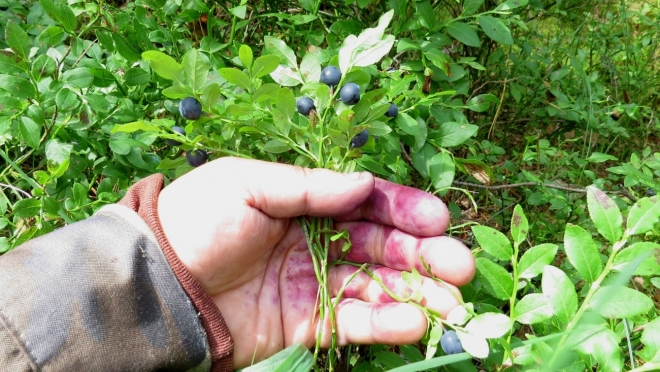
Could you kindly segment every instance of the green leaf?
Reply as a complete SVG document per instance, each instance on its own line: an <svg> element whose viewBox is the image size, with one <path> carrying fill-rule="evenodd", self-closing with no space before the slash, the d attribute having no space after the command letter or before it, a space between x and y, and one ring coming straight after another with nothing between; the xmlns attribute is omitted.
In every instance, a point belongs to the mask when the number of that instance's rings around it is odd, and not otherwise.
<svg viewBox="0 0 660 372"><path fill-rule="evenodd" d="M364 154L361 158L356 159L356 162L363 168L371 172L385 176L390 174L390 171L383 167L382 162L368 155Z"/></svg>
<svg viewBox="0 0 660 372"><path fill-rule="evenodd" d="M550 264L553 261L558 249L557 244L545 243L533 247L529 249L524 253L519 262L518 269L520 273L519 276L521 278L530 279L535 277L542 273L545 266Z"/></svg>
<svg viewBox="0 0 660 372"><path fill-rule="evenodd" d="M79 183L75 183L72 188L73 194L73 200L76 206L80 207L81 206L87 203L87 189L83 185Z"/></svg>
<svg viewBox="0 0 660 372"><path fill-rule="evenodd" d="M510 331L513 324L513 322L507 315L499 313L493 313L487 312L475 316L464 328L471 334L488 339L501 337Z"/></svg>
<svg viewBox="0 0 660 372"><path fill-rule="evenodd" d="M77 21L74 13L66 3L62 2L58 2L56 6L57 6L57 10L58 18L57 20L60 24L67 32L72 33L76 30L77 26Z"/></svg>
<svg viewBox="0 0 660 372"><path fill-rule="evenodd" d="M459 22L454 22L447 26L447 30L449 34L457 40L466 45L476 47L480 47L480 40L477 34L471 26L465 23Z"/></svg>
<svg viewBox="0 0 660 372"><path fill-rule="evenodd" d="M502 233L492 228L484 226L472 226L471 228L474 236L482 249L499 260L504 261L510 261L513 251L511 243L507 237Z"/></svg>
<svg viewBox="0 0 660 372"><path fill-rule="evenodd" d="M607 371L623 371L623 360L619 343L621 338L616 333L607 327L605 322L600 324L588 324L578 327L574 332L570 334L567 343L572 349L582 355L587 355L598 363L598 370Z"/></svg>
<svg viewBox="0 0 660 372"><path fill-rule="evenodd" d="M35 88L30 81L24 78L14 76L6 75L0 75L0 88L6 91L16 98L36 98L36 92Z"/></svg>
<svg viewBox="0 0 660 372"><path fill-rule="evenodd" d="M518 246L524 242L527 236L528 230L529 230L528 221L521 206L518 203L514 208L511 223L511 234L515 245Z"/></svg>
<svg viewBox="0 0 660 372"><path fill-rule="evenodd" d="M32 198L27 199L23 199L16 202L13 208L13 212L14 216L21 218L28 218L36 216L40 212L41 208L41 204L39 200Z"/></svg>
<svg viewBox="0 0 660 372"><path fill-rule="evenodd" d="M84 67L80 67L64 72L61 77L61 80L66 83L73 88L81 89L90 87L94 81L94 77L91 72L89 68Z"/></svg>
<svg viewBox="0 0 660 372"><path fill-rule="evenodd" d="M279 64L277 67L270 75L276 83L282 86L295 86L303 83L303 79L297 69L298 68L286 67Z"/></svg>
<svg viewBox="0 0 660 372"><path fill-rule="evenodd" d="M280 59L274 55L264 55L257 58L254 62L252 70L252 76L255 78L260 78L269 74L273 72L278 67Z"/></svg>
<svg viewBox="0 0 660 372"><path fill-rule="evenodd" d="M149 83L151 79L151 75L150 72L138 67L134 68L131 68L126 71L123 78L127 86L134 86L145 85Z"/></svg>
<svg viewBox="0 0 660 372"><path fill-rule="evenodd" d="M286 152L290 150L289 146L276 139L272 139L265 143L263 150L272 153L277 154Z"/></svg>
<svg viewBox="0 0 660 372"><path fill-rule="evenodd" d="M264 39L265 46L264 49L267 54L271 54L276 56L280 58L280 62L293 69L297 69L297 60L294 52L291 48L287 46L285 42L277 38L270 36L265 36Z"/></svg>
<svg viewBox="0 0 660 372"><path fill-rule="evenodd" d="M13 75L28 71L27 65L23 62L19 56L11 52L5 51L0 51L0 71Z"/></svg>
<svg viewBox="0 0 660 372"><path fill-rule="evenodd" d="M246 18L247 6L245 5L240 5L229 9L229 12L235 16L241 19L245 19Z"/></svg>
<svg viewBox="0 0 660 372"><path fill-rule="evenodd" d="M239 49L239 58L241 61L244 67L249 71L251 71L253 60L253 53L251 48L247 45L243 44Z"/></svg>
<svg viewBox="0 0 660 372"><path fill-rule="evenodd" d="M598 277L603 270L603 266L598 249L589 232L579 226L568 223L566 227L564 238L564 243L565 249L568 259L587 283L593 283Z"/></svg>
<svg viewBox="0 0 660 372"><path fill-rule="evenodd" d="M485 338L466 333L458 329L457 328L456 333L465 351L475 358L484 358L488 357L490 348L488 342Z"/></svg>
<svg viewBox="0 0 660 372"><path fill-rule="evenodd" d="M491 94L484 94L473 97L467 104L466 107L471 110L477 112L483 112L489 109L494 105L498 105L500 102L498 98Z"/></svg>
<svg viewBox="0 0 660 372"><path fill-rule="evenodd" d="M602 191L590 185L587 189L587 200L590 217L594 223L598 231L604 238L613 243L619 240L623 234L623 222L621 213L615 202Z"/></svg>
<svg viewBox="0 0 660 372"><path fill-rule="evenodd" d="M184 98L196 95L191 89L186 86L180 85L173 85L169 87L164 89L161 93L166 97L176 99Z"/></svg>
<svg viewBox="0 0 660 372"><path fill-rule="evenodd" d="M158 126L152 125L148 122L140 120L138 121L125 124L116 125L112 128L110 133L115 133L119 132L132 133L137 131L154 132L160 132L161 129Z"/></svg>
<svg viewBox="0 0 660 372"><path fill-rule="evenodd" d="M638 265L633 274L636 275L647 276L651 276L660 274L660 245L650 242L637 242L622 250L616 255L612 268L614 270L619 271L624 269L626 265L634 261L641 256L645 256L645 259Z"/></svg>
<svg viewBox="0 0 660 372"><path fill-rule="evenodd" d="M35 78L38 81L45 77L52 76L56 69L57 69L57 65L54 59L49 56L45 54L41 54L34 60L32 64L31 69L32 74Z"/></svg>
<svg viewBox="0 0 660 372"><path fill-rule="evenodd" d="M318 59L315 55L311 53L307 53L303 58L300 65L300 72L306 82L319 82L321 74L322 69Z"/></svg>
<svg viewBox="0 0 660 372"><path fill-rule="evenodd" d="M56 93L55 101L57 105L59 110L65 112L78 106L79 102L78 95L69 88L62 88Z"/></svg>
<svg viewBox="0 0 660 372"><path fill-rule="evenodd" d="M615 161L619 161L617 160L619 159L614 156L607 154L597 152L593 152L586 160L593 163L601 163L610 160Z"/></svg>
<svg viewBox="0 0 660 372"><path fill-rule="evenodd" d="M182 60L182 65L184 76L192 90L195 92L201 91L206 82L209 71L209 67L203 62L200 55L196 49L190 49L184 56Z"/></svg>
<svg viewBox="0 0 660 372"><path fill-rule="evenodd" d="M478 130L478 126L470 124L463 124L455 122L445 122L440 125L434 137L440 147L451 147L460 145L466 140L476 134Z"/></svg>
<svg viewBox="0 0 660 372"><path fill-rule="evenodd" d="M31 45L31 40L27 33L17 24L12 21L9 21L6 26L5 31L5 38L7 43L15 53L21 57L22 59L26 59L29 54L29 52Z"/></svg>
<svg viewBox="0 0 660 372"><path fill-rule="evenodd" d="M533 293L525 296L520 301L516 303L514 314L515 315L514 320L523 324L534 324L543 322L552 317L553 311L544 295L540 293Z"/></svg>
<svg viewBox="0 0 660 372"><path fill-rule="evenodd" d="M253 98L255 102L261 102L275 98L278 95L281 88L278 84L272 83L267 83L260 86L254 93ZM257 63L255 62L255 68Z"/></svg>
<svg viewBox="0 0 660 372"><path fill-rule="evenodd" d="M111 36L107 31L101 30L97 30L96 33L96 38L97 36L99 42L103 48L107 49L111 53L115 51L114 42Z"/></svg>
<svg viewBox="0 0 660 372"><path fill-rule="evenodd" d="M216 83L208 84L204 89L202 93L202 102L203 107L209 107L213 108L217 104L222 94L222 90L220 86Z"/></svg>
<svg viewBox="0 0 660 372"><path fill-rule="evenodd" d="M116 46L117 50L121 56L131 63L136 62L140 59L140 55L138 51L136 51L126 38L121 35L117 33L113 33L112 37Z"/></svg>
<svg viewBox="0 0 660 372"><path fill-rule="evenodd" d="M433 187L438 190L451 186L455 173L455 166L452 157L449 153L442 151L432 157L429 161L429 175L433 183Z"/></svg>
<svg viewBox="0 0 660 372"><path fill-rule="evenodd" d="M427 29L433 29L436 25L436 20L434 11L432 6L428 0L422 1L415 1L416 13L418 16L419 21L422 26Z"/></svg>
<svg viewBox="0 0 660 372"><path fill-rule="evenodd" d="M627 229L626 233L629 235L634 235L646 233L652 229L655 223L657 223L660 219L660 203L658 203L658 196L648 198L648 197L640 199L636 202L630 210L627 220Z"/></svg>
<svg viewBox="0 0 660 372"><path fill-rule="evenodd" d="M296 343L277 353L271 357L265 360L246 368L238 370L238 372L309 372L314 364L314 357L307 348L300 343Z"/></svg>
<svg viewBox="0 0 660 372"><path fill-rule="evenodd" d="M513 40L510 31L507 26L505 26L501 20L487 15L483 15L479 17L479 23L481 27L488 37L497 42L501 44L508 45L513 45Z"/></svg>
<svg viewBox="0 0 660 372"><path fill-rule="evenodd" d="M550 265L544 267L542 278L542 291L544 296L548 299L548 303L561 327L565 326L569 322L573 319L577 311L578 305L577 295L574 285L565 273L560 269Z"/></svg>
<svg viewBox="0 0 660 372"><path fill-rule="evenodd" d="M230 83L239 87L249 92L250 90L251 84L250 77L243 72L237 69L233 68L223 68L218 71L222 77Z"/></svg>
<svg viewBox="0 0 660 372"><path fill-rule="evenodd" d="M39 0L43 9L50 18L54 21L59 23L59 14L58 9L56 5L53 1L49 0Z"/></svg>
<svg viewBox="0 0 660 372"><path fill-rule="evenodd" d="M497 298L503 300L507 300L512 293L513 289L513 281L510 274L502 267L495 263L485 258L478 257L476 260L477 273L481 279L485 288L488 293Z"/></svg>
<svg viewBox="0 0 660 372"><path fill-rule="evenodd" d="M37 123L27 116L20 117L19 126L19 130L23 139L27 145L35 149L39 148L41 133L41 127Z"/></svg>
<svg viewBox="0 0 660 372"><path fill-rule="evenodd" d="M63 29L57 26L50 26L43 31L37 38L38 43L43 43L49 46L53 46L59 44L63 39L66 35Z"/></svg>
<svg viewBox="0 0 660 372"><path fill-rule="evenodd" d="M58 140L54 138L47 141L45 147L45 153L49 163L56 165L59 165L70 159L69 158L73 148L73 144L59 142Z"/></svg>
<svg viewBox="0 0 660 372"><path fill-rule="evenodd" d="M645 347L645 352L645 353L655 355L660 351L660 317L656 317L654 320L646 324L642 333L641 340ZM648 362L651 358L646 359Z"/></svg>
<svg viewBox="0 0 660 372"><path fill-rule="evenodd" d="M377 63L390 52L396 38L392 35L384 35L384 32L391 20L394 13L391 10L381 16L378 22L378 26L374 28L368 28L361 32L359 36L349 35L344 41L339 51L339 66L342 73L347 74L351 67L355 66L362 67Z"/></svg>
<svg viewBox="0 0 660 372"><path fill-rule="evenodd" d="M464 0L463 5L463 10L462 15L464 16L468 16L473 14L483 5L484 1L485 0Z"/></svg>
<svg viewBox="0 0 660 372"><path fill-rule="evenodd" d="M178 63L173 58L166 54L159 51L151 50L142 53L142 59L148 61L152 69L160 76L166 79L170 80L174 80L177 73L182 70L182 66Z"/></svg>
<svg viewBox="0 0 660 372"><path fill-rule="evenodd" d="M278 109L288 118L292 118L296 110L296 99L293 93L290 89L286 88L282 88L279 93L277 97L276 104Z"/></svg>
<svg viewBox="0 0 660 372"><path fill-rule="evenodd" d="M653 301L646 295L640 292L630 288L622 286L604 286L597 291L592 298L589 305L591 309L606 318L630 318L648 312L653 306Z"/></svg>
<svg viewBox="0 0 660 372"><path fill-rule="evenodd" d="M525 6L528 4L528 0L507 0L507 1L499 5L495 10L496 11L507 11L520 7Z"/></svg>

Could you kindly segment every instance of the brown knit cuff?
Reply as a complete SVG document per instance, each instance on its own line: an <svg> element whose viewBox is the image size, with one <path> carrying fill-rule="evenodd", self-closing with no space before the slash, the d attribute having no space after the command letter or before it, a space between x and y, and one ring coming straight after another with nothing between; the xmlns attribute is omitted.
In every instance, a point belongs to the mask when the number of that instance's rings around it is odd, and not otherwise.
<svg viewBox="0 0 660 372"><path fill-rule="evenodd" d="M233 371L233 342L227 326L218 308L199 283L187 270L176 255L165 235L160 222L158 212L158 196L163 186L164 176L160 174L155 174L141 180L132 186L122 200L118 203L134 210L148 225L156 237L162 249L167 260L181 285L199 312L202 324L205 329L211 350L212 364L211 371L217 372Z"/></svg>

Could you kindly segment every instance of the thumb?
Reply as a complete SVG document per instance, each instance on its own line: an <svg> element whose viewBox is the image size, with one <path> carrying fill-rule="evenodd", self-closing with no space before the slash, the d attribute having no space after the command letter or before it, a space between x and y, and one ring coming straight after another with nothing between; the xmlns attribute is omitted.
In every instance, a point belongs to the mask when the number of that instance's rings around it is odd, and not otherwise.
<svg viewBox="0 0 660 372"><path fill-rule="evenodd" d="M242 186L246 193L244 198L248 205L259 210L273 218L289 218L303 215L320 216L335 216L351 212L360 206L370 195L374 189L375 179L369 172L340 173L325 169L313 169L277 163L237 158L225 157L207 164L208 170L221 175L232 175L232 181Z"/></svg>

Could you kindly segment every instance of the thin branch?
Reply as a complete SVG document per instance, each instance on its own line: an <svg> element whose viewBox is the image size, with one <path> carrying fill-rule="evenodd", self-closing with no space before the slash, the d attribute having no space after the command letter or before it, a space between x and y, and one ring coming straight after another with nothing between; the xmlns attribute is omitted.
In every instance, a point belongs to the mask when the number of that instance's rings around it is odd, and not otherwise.
<svg viewBox="0 0 660 372"><path fill-rule="evenodd" d="M28 198L32 198L32 195L31 195L27 192L19 188L8 184L0 183L0 187L12 189L13 190L23 194L24 195Z"/></svg>

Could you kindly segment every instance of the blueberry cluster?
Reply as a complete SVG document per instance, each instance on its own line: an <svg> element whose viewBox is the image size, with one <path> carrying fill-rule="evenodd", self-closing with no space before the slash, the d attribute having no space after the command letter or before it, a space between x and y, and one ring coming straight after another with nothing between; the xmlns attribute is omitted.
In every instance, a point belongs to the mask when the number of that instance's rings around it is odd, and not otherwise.
<svg viewBox="0 0 660 372"><path fill-rule="evenodd" d="M188 97L179 102L179 112L184 119L191 120L196 120L200 118L202 113L202 105L195 97ZM192 150L186 151L185 156L187 161L190 166L197 167L206 163L209 154L204 150L198 149L200 150ZM179 126L172 126L172 131L186 137L185 129ZM167 139L166 142L169 146L177 146L181 145L181 142L171 139Z"/></svg>
<svg viewBox="0 0 660 372"><path fill-rule="evenodd" d="M360 87L356 84L351 82L343 85L339 91L339 95L342 102L347 105L356 105L360 100ZM340 83L342 75L339 69L334 66L326 66L321 73L320 82L330 86L332 90ZM298 111L301 115L308 116L314 110L316 110L313 100L308 97L302 97L297 100L296 106ZM369 134L365 129L350 140L350 148L358 148L363 146L369 138ZM385 114L385 116L393 118L398 115L398 107L392 102L389 108Z"/></svg>

